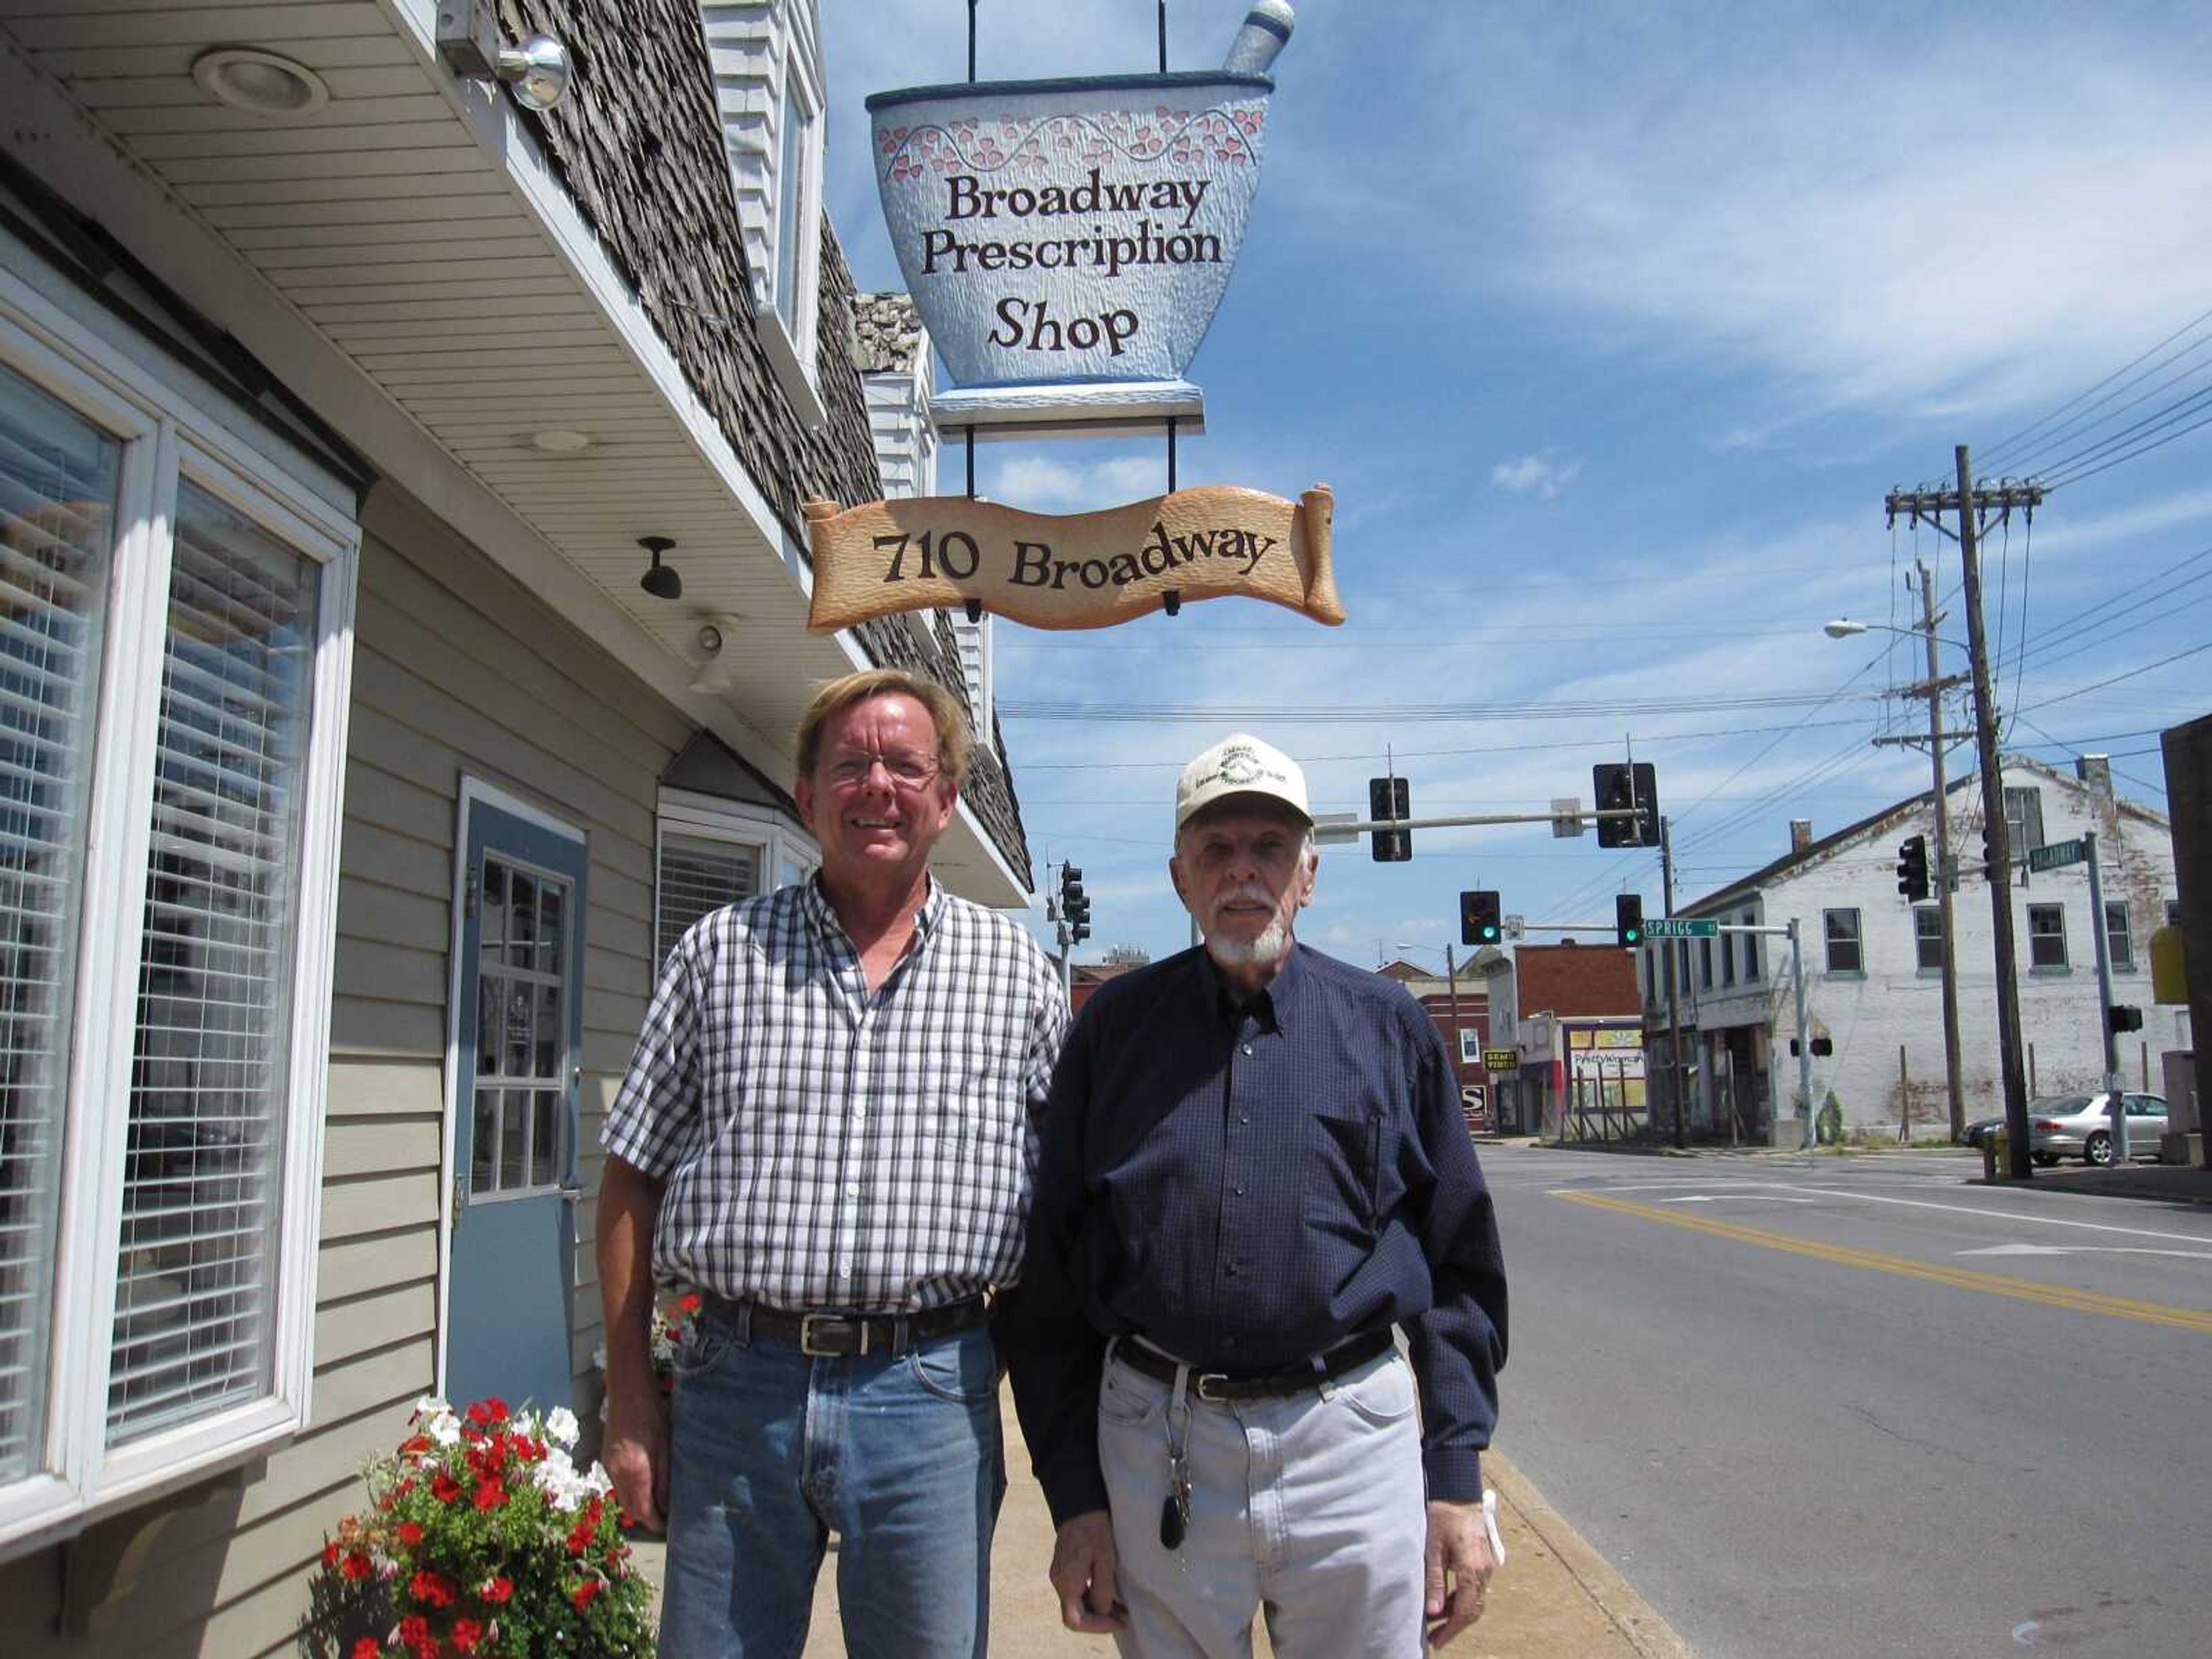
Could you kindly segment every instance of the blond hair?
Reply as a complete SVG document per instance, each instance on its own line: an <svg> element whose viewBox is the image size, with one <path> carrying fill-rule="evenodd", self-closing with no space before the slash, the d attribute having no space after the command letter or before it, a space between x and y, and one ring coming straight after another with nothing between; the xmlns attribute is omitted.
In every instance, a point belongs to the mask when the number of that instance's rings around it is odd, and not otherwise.
<svg viewBox="0 0 2212 1659"><path fill-rule="evenodd" d="M967 714L960 699L934 680L897 668L879 668L857 672L821 684L803 714L796 732L798 775L811 777L818 762L823 731L840 714L875 698L895 695L908 696L922 706L933 725L939 774L957 789L964 782L971 760L973 740Z"/></svg>

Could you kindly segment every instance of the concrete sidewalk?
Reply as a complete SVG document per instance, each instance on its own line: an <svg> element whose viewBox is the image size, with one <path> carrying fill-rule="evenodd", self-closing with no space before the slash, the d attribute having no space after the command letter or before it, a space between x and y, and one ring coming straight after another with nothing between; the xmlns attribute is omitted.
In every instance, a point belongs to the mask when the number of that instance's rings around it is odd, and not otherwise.
<svg viewBox="0 0 2212 1659"><path fill-rule="evenodd" d="M1500 1523L1508 1563L1492 1580L1483 1620L1445 1651L1456 1659L1693 1659L1690 1650L1624 1579L1549 1506L1501 1454L1493 1450L1484 1457L1486 1478L1500 1494ZM995 1541L991 1650L994 1659L1110 1659L1115 1650L1109 1638L1079 1637L1064 1630L1046 1575L1054 1538L1048 1515L1009 1403L1004 1411L1010 1481ZM826 1561L817 1591L814 1622L803 1659L842 1659L833 1556ZM657 1581L663 1553L659 1543L641 1540L635 1545L640 1565ZM1271 1652L1262 1630L1255 1639L1255 1653Z"/></svg>

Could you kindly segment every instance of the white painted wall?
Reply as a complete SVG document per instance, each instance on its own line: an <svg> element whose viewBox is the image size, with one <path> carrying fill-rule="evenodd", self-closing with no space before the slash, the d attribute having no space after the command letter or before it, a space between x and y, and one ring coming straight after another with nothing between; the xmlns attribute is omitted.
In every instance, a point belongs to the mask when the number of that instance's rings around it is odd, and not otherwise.
<svg viewBox="0 0 2212 1659"><path fill-rule="evenodd" d="M1832 1039L1834 1054L1813 1060L1814 1099L1835 1093L1847 1125L1894 1128L1899 1118L1899 1047L1912 1086L1916 1133L1937 1133L1945 1119L1940 973L1917 967L1912 909L1895 890L1896 845L1916 832L1935 838L1933 811L1924 801L1726 904L1685 910L1730 921L1802 920L1811 1027ZM2031 877L2009 892L2018 954L2023 1045L2033 1048L2034 1092L2047 1094L2100 1086L2102 1057L2092 915L2086 865ZM2019 760L2007 761L2007 786L2039 789L2046 843L2099 833L2108 901L2128 902L2135 965L2114 975L2113 1001L2142 1007L2145 1030L2120 1037L2122 1069L2128 1087L2142 1087L2147 1055L2151 1091L2159 1090L2161 1051L2180 1043L2179 1010L2154 1005L2146 944L2175 892L2171 839L2163 826L2095 799L2073 777ZM1717 949L1709 972L1695 940L1682 992L1684 1019L1702 1031L1771 1022L1776 1103L1787 1115L1797 1088L1796 1066L1787 1048L1796 1024L1786 940L1762 939L1759 977L1747 981L1737 938L1735 985L1726 984ZM1964 1091L1968 1117L2001 1110L1991 907L1986 883L1969 874L1954 898ZM1831 908L1858 909L1865 967L1857 975L1829 969L1822 917ZM2030 968L2029 908L2056 904L2063 914L2069 966L2060 970ZM1971 784L1951 795L1953 847L1964 863L1979 860L1979 791ZM1647 986L1657 945L1638 957ZM1710 1101L1710 1067L1697 1097Z"/></svg>

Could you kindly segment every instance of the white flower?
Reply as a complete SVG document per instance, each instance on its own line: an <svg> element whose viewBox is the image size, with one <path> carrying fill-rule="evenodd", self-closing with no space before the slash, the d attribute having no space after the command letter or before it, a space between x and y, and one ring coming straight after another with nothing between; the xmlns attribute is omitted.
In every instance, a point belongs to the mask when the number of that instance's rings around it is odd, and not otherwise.
<svg viewBox="0 0 2212 1659"><path fill-rule="evenodd" d="M458 1419L448 1412L442 1415L433 1419L425 1426L425 1431L434 1443L442 1447L450 1447L459 1443L461 1437L461 1427Z"/></svg>
<svg viewBox="0 0 2212 1659"><path fill-rule="evenodd" d="M451 1408L447 1402L434 1396L426 1395L418 1399L414 1407L412 1413L413 1419L451 1414Z"/></svg>
<svg viewBox="0 0 2212 1659"><path fill-rule="evenodd" d="M565 1407L556 1407L546 1417L544 1425L546 1436L563 1447L573 1447L580 1437L580 1425L573 1412Z"/></svg>

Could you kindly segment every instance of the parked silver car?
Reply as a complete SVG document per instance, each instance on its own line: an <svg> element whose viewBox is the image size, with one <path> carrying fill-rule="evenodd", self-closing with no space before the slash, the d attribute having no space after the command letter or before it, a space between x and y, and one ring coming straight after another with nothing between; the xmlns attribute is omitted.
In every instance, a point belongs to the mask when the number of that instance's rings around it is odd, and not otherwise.
<svg viewBox="0 0 2212 1659"><path fill-rule="evenodd" d="M2117 1153L2110 1130L2109 1094L2101 1092L2039 1098L2031 1103L2032 1154L2036 1163L2050 1164L2064 1157L2080 1157L2091 1164L2104 1166L2114 1163ZM2130 1158L2156 1160L2160 1156L2160 1139L2166 1129L2167 1107L2163 1097L2127 1091L2124 1096Z"/></svg>

